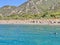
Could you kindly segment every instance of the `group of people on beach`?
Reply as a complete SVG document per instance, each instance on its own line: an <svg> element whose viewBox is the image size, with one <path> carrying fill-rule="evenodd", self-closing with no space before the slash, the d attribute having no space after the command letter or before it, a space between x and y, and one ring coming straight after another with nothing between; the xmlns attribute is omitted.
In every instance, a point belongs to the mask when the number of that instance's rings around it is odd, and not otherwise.
<svg viewBox="0 0 60 45"><path fill-rule="evenodd" d="M0 20L0 24L42 24L40 25L48 24L52 24L55 25L53 24L60 25L60 20Z"/></svg>
<svg viewBox="0 0 60 45"><path fill-rule="evenodd" d="M49 20L48 21L46 20L33 20L28 22L33 23L44 24L60 24L60 21L55 21L51 20L53 21Z"/></svg>

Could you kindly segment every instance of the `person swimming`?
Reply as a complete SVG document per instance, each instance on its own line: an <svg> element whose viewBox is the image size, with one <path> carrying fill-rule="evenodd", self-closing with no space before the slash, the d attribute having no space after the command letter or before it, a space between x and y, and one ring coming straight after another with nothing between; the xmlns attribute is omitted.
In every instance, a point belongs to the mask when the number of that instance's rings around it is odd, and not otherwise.
<svg viewBox="0 0 60 45"><path fill-rule="evenodd" d="M57 33L55 32L52 34L57 35Z"/></svg>
<svg viewBox="0 0 60 45"><path fill-rule="evenodd" d="M59 33L55 32L53 33L54 37L57 37L57 34Z"/></svg>

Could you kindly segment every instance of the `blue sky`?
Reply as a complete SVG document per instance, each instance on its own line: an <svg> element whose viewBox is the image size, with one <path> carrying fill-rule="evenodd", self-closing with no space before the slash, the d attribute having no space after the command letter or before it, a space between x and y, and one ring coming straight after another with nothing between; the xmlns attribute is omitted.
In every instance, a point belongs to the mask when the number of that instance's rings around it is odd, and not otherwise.
<svg viewBox="0 0 60 45"><path fill-rule="evenodd" d="M22 4L28 0L0 0L0 7L7 5L16 6L18 6Z"/></svg>

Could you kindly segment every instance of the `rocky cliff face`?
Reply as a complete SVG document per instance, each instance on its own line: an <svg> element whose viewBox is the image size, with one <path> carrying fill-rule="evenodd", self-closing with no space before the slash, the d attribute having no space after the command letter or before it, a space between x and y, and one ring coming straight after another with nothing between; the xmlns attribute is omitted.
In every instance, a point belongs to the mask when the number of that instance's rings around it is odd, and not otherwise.
<svg viewBox="0 0 60 45"><path fill-rule="evenodd" d="M0 9L0 15L8 16L9 15L16 14L20 15L29 14L38 14L48 11L52 10L53 11L60 11L60 0L28 0L28 1L21 5L17 7L13 6L5 6L1 8Z"/></svg>

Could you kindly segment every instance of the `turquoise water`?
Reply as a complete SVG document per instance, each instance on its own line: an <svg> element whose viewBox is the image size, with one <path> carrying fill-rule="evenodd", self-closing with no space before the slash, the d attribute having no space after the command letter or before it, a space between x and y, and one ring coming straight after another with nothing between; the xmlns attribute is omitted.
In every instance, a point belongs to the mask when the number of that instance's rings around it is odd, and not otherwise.
<svg viewBox="0 0 60 45"><path fill-rule="evenodd" d="M46 26L41 25L43 26L35 25L0 25L0 45L60 45L60 26L51 26L45 25Z"/></svg>

